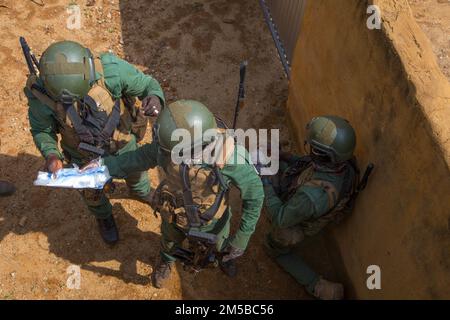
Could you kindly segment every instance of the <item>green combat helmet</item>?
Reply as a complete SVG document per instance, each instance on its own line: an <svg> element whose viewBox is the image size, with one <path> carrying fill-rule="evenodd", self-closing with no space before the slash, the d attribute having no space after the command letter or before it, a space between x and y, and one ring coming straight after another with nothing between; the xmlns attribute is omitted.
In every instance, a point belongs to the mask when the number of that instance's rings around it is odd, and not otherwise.
<svg viewBox="0 0 450 320"><path fill-rule="evenodd" d="M180 100L171 104L166 108L163 109L157 119L153 131L153 139L159 144L160 148L168 152L170 152L180 141L172 141L172 132L177 129L184 129L188 130L193 140L190 145L193 150L196 146L203 145L210 143L212 141L204 141L203 135L207 130L217 128L217 123L214 116L208 108L200 102L192 100ZM194 135L194 126L198 131L201 127L201 134Z"/></svg>
<svg viewBox="0 0 450 320"><path fill-rule="evenodd" d="M60 99L64 95L68 95L77 98L83 97L87 94L95 80L95 70L92 53L86 48L76 42L70 41L61 41L50 45L43 54L40 60L40 77L44 83L46 89L51 96L56 99Z"/></svg>
<svg viewBox="0 0 450 320"><path fill-rule="evenodd" d="M312 119L307 126L307 137L306 141L312 148L312 152L315 154L329 156L333 163L340 163L351 159L356 145L356 136L354 130L347 120L336 116L321 116Z"/></svg>

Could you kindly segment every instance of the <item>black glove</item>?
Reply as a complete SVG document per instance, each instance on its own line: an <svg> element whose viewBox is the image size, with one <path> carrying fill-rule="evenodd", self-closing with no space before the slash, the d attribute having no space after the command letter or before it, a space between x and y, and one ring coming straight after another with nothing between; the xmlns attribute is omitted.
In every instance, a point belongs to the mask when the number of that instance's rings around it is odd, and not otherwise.
<svg viewBox="0 0 450 320"><path fill-rule="evenodd" d="M142 108L144 112L145 116L154 117L158 116L162 108L160 98L154 95L151 95L143 99L142 104Z"/></svg>
<svg viewBox="0 0 450 320"><path fill-rule="evenodd" d="M225 251L228 253L224 255L222 259L222 262L227 262L231 260L233 260L243 255L244 254L244 250L239 248L233 247L235 246L230 245Z"/></svg>

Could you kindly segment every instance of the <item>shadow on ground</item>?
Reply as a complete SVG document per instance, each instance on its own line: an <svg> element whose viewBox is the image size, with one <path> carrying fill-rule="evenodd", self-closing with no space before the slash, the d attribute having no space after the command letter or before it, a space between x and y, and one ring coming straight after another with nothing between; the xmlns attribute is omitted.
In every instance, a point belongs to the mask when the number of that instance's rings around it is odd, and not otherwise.
<svg viewBox="0 0 450 320"><path fill-rule="evenodd" d="M21 154L17 157L12 157L0 154L0 168L2 168L2 178L6 178L16 184L17 190L13 196L6 198L0 198L0 241L9 234L25 235L31 233L42 233L45 237L38 237L39 245L47 248L50 253L84 269L106 276L113 276L125 282L144 285L149 284L149 278L138 274L136 267L138 261L147 264L152 265L158 253L159 236L153 232L143 232L138 227L138 221L124 209L120 203L114 203L113 210L120 232L121 240L116 246L111 247L103 243L98 233L95 219L90 214L85 206L79 193L74 190L55 189L33 186L34 173L30 175L26 172L37 172L42 166L43 162L42 158L27 154ZM119 265L117 270L100 265L109 261L116 261Z"/></svg>
<svg viewBox="0 0 450 320"><path fill-rule="evenodd" d="M121 234L121 241L114 249L104 245L98 233L94 218L90 215L77 191L34 187L32 183L37 171L43 168L43 159L29 153L36 152L28 133L27 139L23 139L24 132L16 131L9 141L17 138L17 145L9 144L5 151L18 157L0 154L0 178L14 182L19 190L11 198L0 198L0 255L7 272L1 275L2 283L11 297L66 298L126 298L245 299L300 299L308 297L300 286L265 255L261 246L269 225L263 214L245 255L238 263L240 273L236 279L226 278L218 269L206 270L196 276L185 273L178 265L180 280L175 276L168 289L157 291L149 285L148 278L159 251L159 220L155 220L148 207L132 201L113 200L115 214ZM124 52L130 62L136 64L161 82L169 103L180 98L192 98L202 101L219 116L229 122L232 118L237 93L239 62L249 59L246 107L242 110L238 124L243 128L280 128L282 140L291 145L290 133L286 125L285 106L287 95L287 81L263 18L257 0L212 0L208 1L174 0L121 0L119 9L122 22L122 37ZM84 270L94 271L84 273L85 285L78 293L66 291L65 284L67 263L80 265ZM307 251L311 256L311 260L329 267L320 243ZM238 190L232 192L233 230L237 228L240 204ZM2 108L9 112L4 119L18 118L27 124L25 105L21 110ZM5 135L18 126L12 121L3 131ZM4 92L12 92L18 84L12 81ZM89 41L95 42L108 37L89 37ZM153 187L158 183L157 176L151 174ZM14 61L23 69L23 61ZM28 153L17 153L24 149Z"/></svg>
<svg viewBox="0 0 450 320"><path fill-rule="evenodd" d="M233 117L239 77L239 63L244 60L249 60L247 83L246 108L241 111L237 127L248 128L281 128L282 144L290 146L289 130L286 126L285 107L287 96L287 81L257 0L246 1L238 0L212 0L208 1L168 0L152 1L136 0L132 1L120 1L123 47L125 56L130 62L142 66L147 73L155 77L162 85L169 103L180 98L189 98L199 100L205 104L217 115L229 123ZM239 260L239 275L234 279L229 279L217 269L205 270L196 275L185 273L179 265L182 297L188 299L291 299L308 298L302 288L265 255L262 245L264 236L268 229L267 221L263 214L244 257ZM240 216L240 206L239 191L233 190L231 204L234 212L233 229L237 229ZM317 248L310 252L316 252L317 261L326 261L325 255L319 256Z"/></svg>

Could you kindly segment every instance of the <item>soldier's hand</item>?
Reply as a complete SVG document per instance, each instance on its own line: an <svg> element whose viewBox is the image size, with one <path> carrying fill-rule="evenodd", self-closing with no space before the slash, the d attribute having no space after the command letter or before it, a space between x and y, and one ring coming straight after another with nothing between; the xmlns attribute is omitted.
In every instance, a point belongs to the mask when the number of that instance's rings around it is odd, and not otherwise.
<svg viewBox="0 0 450 320"><path fill-rule="evenodd" d="M222 259L222 262L227 262L231 260L233 260L243 255L244 254L244 250L239 248L233 247L235 246L230 245L226 251L227 251L227 254L224 255Z"/></svg>
<svg viewBox="0 0 450 320"><path fill-rule="evenodd" d="M162 107L161 104L159 97L158 97L154 95L151 95L143 99L142 104L142 108L144 112L145 116L154 117L158 116L160 112Z"/></svg>
<svg viewBox="0 0 450 320"><path fill-rule="evenodd" d="M47 157L45 165L45 170L53 174L54 175L61 169L63 168L63 164L62 162L57 155L53 154L51 154Z"/></svg>
<svg viewBox="0 0 450 320"><path fill-rule="evenodd" d="M80 172L84 172L90 169L92 169L100 167L102 164L101 158L99 158L91 161L85 165L80 168Z"/></svg>

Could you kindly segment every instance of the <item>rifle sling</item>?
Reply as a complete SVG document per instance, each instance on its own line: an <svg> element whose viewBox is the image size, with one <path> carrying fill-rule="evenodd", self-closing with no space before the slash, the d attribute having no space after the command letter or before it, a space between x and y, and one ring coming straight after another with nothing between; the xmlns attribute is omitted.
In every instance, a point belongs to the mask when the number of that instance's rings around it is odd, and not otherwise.
<svg viewBox="0 0 450 320"><path fill-rule="evenodd" d="M75 111L74 103L64 103L63 101L63 106L66 113L72 123L73 126L77 134L81 141L90 144L95 144L95 141L93 135L85 125L83 125L82 120L80 116L76 110Z"/></svg>
<svg viewBox="0 0 450 320"><path fill-rule="evenodd" d="M202 221L208 222L213 219L217 212L222 201L228 190L228 188L218 168L215 165L214 170L214 172L216 176L219 181L220 187L220 191L216 198L212 206L207 209L202 215L201 217Z"/></svg>
<svg viewBox="0 0 450 320"><path fill-rule="evenodd" d="M201 222L199 216L198 208L193 202L193 198L190 184L189 175L189 166L184 163L180 163L180 177L182 182L183 188L183 203L185 208L186 214L188 221L190 227L201 227Z"/></svg>
<svg viewBox="0 0 450 320"><path fill-rule="evenodd" d="M107 142L112 136L114 132L119 125L120 119L120 100L116 100L113 108L111 113L109 114L108 119L100 135L102 141Z"/></svg>

